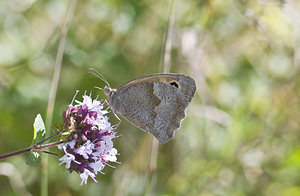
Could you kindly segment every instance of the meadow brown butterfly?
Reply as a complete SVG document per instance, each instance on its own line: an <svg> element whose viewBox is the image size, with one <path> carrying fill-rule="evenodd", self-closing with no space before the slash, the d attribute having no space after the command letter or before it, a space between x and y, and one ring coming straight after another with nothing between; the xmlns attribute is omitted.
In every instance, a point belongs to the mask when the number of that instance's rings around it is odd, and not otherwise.
<svg viewBox="0 0 300 196"><path fill-rule="evenodd" d="M109 106L116 115L121 115L131 123L144 131L152 133L160 142L165 143L174 137L175 130L179 128L181 121L185 116L185 109L188 105L193 97L196 89L195 81L190 77L179 74L165 73L159 73L138 78L128 82L116 89L112 89L102 75L98 73L98 77L105 81L107 84L104 89L104 93L108 98Z"/></svg>

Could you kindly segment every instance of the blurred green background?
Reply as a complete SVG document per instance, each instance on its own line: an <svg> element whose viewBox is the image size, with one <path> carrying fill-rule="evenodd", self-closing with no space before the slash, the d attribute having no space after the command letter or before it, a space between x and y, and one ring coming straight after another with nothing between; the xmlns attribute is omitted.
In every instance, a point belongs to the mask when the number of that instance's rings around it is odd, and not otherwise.
<svg viewBox="0 0 300 196"><path fill-rule="evenodd" d="M139 130L123 119L118 131L121 136L115 140L115 145L120 153L118 159L122 164L115 164L116 169L107 167L103 170L107 175L97 175L98 184L89 179L88 185L80 186L80 176L75 173L70 174L63 166L59 166L57 157L49 156L49 195L162 195L166 196L179 195L215 195L238 196L250 195L295 196L300 195L300 76L300 3L296 0L268 0L246 1L212 0L175 0L173 16L175 20L170 39L172 43L171 58L171 72L187 74L196 79L197 93L186 111L187 115L175 137L172 141L158 147L157 172L152 176L148 173L151 150L152 136ZM62 113L70 103L77 89L82 93L86 90L104 99L103 92L94 89L94 86L104 87L104 83L92 75L88 74L88 68L92 67L99 71L110 83L112 87L117 87L130 80L143 75L161 72L165 38L167 33L170 1L148 0L86 0L78 1L68 31L54 111L52 129L61 122ZM43 1L29 0L1 0L0 5L0 155L30 146L32 138L32 124L37 113L41 113L44 119L46 110L60 35L60 27L70 1L52 0ZM29 166L25 164L26 154L17 156L0 161L0 195L40 195L40 173L39 166ZM116 122L115 118L110 114L111 119Z"/></svg>

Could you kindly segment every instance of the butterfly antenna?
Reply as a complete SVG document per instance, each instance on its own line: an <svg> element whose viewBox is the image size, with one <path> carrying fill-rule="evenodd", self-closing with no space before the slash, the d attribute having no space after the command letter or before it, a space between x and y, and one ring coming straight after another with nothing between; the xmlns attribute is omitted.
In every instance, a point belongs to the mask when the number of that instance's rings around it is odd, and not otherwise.
<svg viewBox="0 0 300 196"><path fill-rule="evenodd" d="M97 77L103 81L108 85L106 86L110 86L107 80L96 70L92 68L88 69L91 71L88 73L92 74Z"/></svg>
<svg viewBox="0 0 300 196"><path fill-rule="evenodd" d="M98 89L102 91L104 91L104 89L96 86L93 88Z"/></svg>

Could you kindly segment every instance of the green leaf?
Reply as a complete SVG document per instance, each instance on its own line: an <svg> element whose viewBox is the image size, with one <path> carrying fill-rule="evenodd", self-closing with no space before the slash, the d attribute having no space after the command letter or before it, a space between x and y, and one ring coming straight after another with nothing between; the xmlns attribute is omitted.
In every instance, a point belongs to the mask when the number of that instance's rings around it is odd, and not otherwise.
<svg viewBox="0 0 300 196"><path fill-rule="evenodd" d="M44 123L42 118L40 114L39 113L36 117L33 125L34 129L34 136L33 140L35 140L32 142L36 144L45 139L45 134L46 132Z"/></svg>
<svg viewBox="0 0 300 196"><path fill-rule="evenodd" d="M27 159L26 164L31 165L39 164L41 162L41 158L38 152L31 151L28 158Z"/></svg>

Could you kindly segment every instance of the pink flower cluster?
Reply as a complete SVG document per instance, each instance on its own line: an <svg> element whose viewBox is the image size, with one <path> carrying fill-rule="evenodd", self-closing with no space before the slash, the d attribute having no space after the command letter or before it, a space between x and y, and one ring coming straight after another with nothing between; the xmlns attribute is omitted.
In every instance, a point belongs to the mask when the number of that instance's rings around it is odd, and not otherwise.
<svg viewBox="0 0 300 196"><path fill-rule="evenodd" d="M95 178L98 172L103 173L102 170L108 162L117 162L117 151L113 146L113 140L116 136L116 132L113 131L114 127L110 124L106 115L109 112L104 108L102 103L96 99L92 100L91 96L84 95L82 102L75 100L76 105L69 105L68 110L64 113L62 131L64 136L63 140L66 141L58 147L64 151L64 156L59 159L65 166L70 172L74 171L80 174L81 180L81 185L87 182L88 177L90 177L96 182L97 182Z"/></svg>

